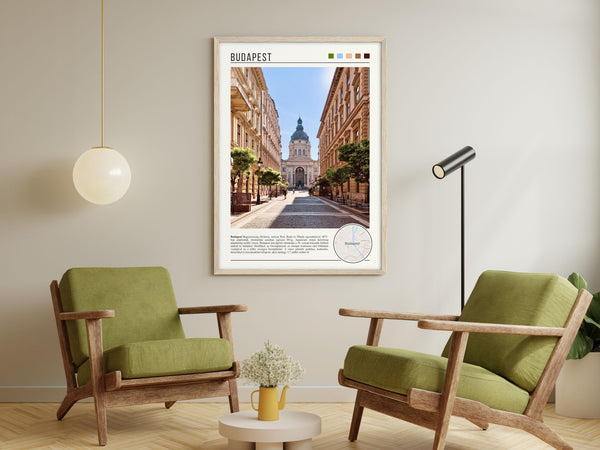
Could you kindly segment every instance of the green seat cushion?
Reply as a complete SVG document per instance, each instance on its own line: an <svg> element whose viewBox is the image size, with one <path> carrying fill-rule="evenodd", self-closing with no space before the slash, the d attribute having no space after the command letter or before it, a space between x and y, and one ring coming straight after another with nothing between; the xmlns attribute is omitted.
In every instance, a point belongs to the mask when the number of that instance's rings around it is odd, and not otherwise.
<svg viewBox="0 0 600 450"><path fill-rule="evenodd" d="M349 348L345 359L343 372L345 377L372 386L400 394L406 395L411 387L441 393L446 373L447 361L445 357L392 348L359 345ZM523 413L529 401L529 393L499 376L479 366L466 363L462 365L457 396L481 402L493 408L516 413Z"/></svg>
<svg viewBox="0 0 600 450"><path fill-rule="evenodd" d="M61 279L59 287L63 310L66 312L113 309L116 317L102 320L103 342L104 350L135 342L185 338L169 273L164 267L135 267L133 268L76 268L68 270ZM85 324L84 320L66 321L67 330L73 362L78 367L89 358Z"/></svg>
<svg viewBox="0 0 600 450"><path fill-rule="evenodd" d="M567 280L554 274L539 274L496 271L486 271L480 276L472 293L460 317L460 321L537 326L564 327L579 291ZM464 361L482 367L505 378L529 392L533 392L557 342L557 337L542 337L494 334L470 333ZM447 357L449 350L449 340L442 355Z"/></svg>
<svg viewBox="0 0 600 450"><path fill-rule="evenodd" d="M120 370L124 379L211 372L230 369L232 365L232 356L231 345L226 339L212 338L192 338L188 339L177 339L137 342L118 346L104 352L104 373ZM89 359L79 367L77 377L79 387L90 381L90 368Z"/></svg>

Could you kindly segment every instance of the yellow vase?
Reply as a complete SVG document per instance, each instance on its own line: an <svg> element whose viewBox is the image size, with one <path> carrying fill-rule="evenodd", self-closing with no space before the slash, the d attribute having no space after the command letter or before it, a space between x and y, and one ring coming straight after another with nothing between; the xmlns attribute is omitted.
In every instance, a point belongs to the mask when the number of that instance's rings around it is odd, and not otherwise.
<svg viewBox="0 0 600 450"><path fill-rule="evenodd" d="M290 387L286 385L282 391L281 398L278 402L278 394L277 387L273 387L269 388L265 387L261 387L257 390L251 393L251 400L252 408L258 412L258 419L266 421L275 421L279 419L279 411L285 407L286 399L286 391ZM253 399L255 393L259 392L258 408L256 408Z"/></svg>

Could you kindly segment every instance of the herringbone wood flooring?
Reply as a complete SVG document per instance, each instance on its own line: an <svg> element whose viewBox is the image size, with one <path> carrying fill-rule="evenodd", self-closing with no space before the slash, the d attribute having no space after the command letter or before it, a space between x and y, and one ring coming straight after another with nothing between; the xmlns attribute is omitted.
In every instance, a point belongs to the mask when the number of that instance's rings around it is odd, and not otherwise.
<svg viewBox="0 0 600 450"><path fill-rule="evenodd" d="M227 403L177 403L167 411L162 404L108 408L108 448L121 449L200 449L223 450L227 448L226 440L219 435L217 422L219 417L229 412ZM97 439L93 403L77 403L62 421L56 420L57 403L0 403L0 449L31 449L35 448L62 449L97 448ZM329 450L352 449L358 450L385 449L430 449L433 441L433 432L369 410L365 410L358 439L354 444L346 441L353 405L348 403L303 403L287 405L287 408L315 413L322 417L322 434L314 440L314 449ZM452 418L446 449L451 450L513 449L518 450L544 449L551 448L523 431L492 425L484 432L463 419ZM545 409L545 421L576 449L600 449L600 420L584 420L567 418L554 414L554 405L550 404ZM241 410L249 410L249 405L243 404Z"/></svg>

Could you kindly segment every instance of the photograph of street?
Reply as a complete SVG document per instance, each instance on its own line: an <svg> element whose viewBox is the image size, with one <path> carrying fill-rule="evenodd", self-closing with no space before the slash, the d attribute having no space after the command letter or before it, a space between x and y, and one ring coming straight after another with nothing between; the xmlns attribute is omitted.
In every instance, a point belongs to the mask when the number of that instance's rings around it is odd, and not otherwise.
<svg viewBox="0 0 600 450"><path fill-rule="evenodd" d="M231 114L230 197L231 228L282 228L313 229L338 228L349 223L357 223L369 228L369 198L370 176L369 117L370 107L369 84L369 66L289 67L244 67L232 66L230 71L231 83L230 110Z"/></svg>

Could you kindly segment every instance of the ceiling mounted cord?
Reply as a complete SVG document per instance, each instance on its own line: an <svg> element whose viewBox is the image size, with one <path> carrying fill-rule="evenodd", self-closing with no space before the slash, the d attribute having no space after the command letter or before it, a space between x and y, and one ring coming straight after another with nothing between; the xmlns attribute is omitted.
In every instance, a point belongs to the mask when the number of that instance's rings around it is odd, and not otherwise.
<svg viewBox="0 0 600 450"><path fill-rule="evenodd" d="M104 73L104 0L101 0L101 146L92 148L81 155L76 162L73 169L73 182L78 193L85 199L92 203L101 205L113 203L120 199L128 190L131 179L131 172L127 160L117 151L109 147L104 147L104 90L105 86Z"/></svg>

